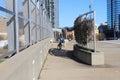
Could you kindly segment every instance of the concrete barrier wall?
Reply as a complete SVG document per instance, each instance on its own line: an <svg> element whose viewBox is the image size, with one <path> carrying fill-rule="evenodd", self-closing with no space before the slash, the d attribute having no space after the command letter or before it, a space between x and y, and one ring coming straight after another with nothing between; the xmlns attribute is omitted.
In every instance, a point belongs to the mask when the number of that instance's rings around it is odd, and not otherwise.
<svg viewBox="0 0 120 80"><path fill-rule="evenodd" d="M40 41L39 43L35 44L24 50L12 57L13 58L8 59L0 64L0 80L38 80L39 74L45 60L48 53L48 50L50 47L51 46L50 39L45 39L47 40Z"/></svg>
<svg viewBox="0 0 120 80"><path fill-rule="evenodd" d="M99 51L94 52L93 50L86 48L81 47L76 44L75 46L74 44L74 50L73 55L80 61L87 64L95 66L96 65L104 65L104 53Z"/></svg>

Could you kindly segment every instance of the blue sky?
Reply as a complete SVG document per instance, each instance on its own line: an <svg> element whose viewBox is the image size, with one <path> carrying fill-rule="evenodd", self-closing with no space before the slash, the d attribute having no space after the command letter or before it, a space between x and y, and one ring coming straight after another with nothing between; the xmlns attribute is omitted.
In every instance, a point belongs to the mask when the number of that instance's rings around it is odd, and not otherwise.
<svg viewBox="0 0 120 80"><path fill-rule="evenodd" d="M99 24L107 21L107 4L106 2L108 1L104 0L59 0L59 26L62 27L68 26L69 27L73 26L74 22L75 19L80 15L89 11L89 5L91 1L92 3L92 10L95 10L96 12L96 24L100 25Z"/></svg>
<svg viewBox="0 0 120 80"><path fill-rule="evenodd" d="M0 6L5 7L5 1L4 0L0 0ZM1 16L5 17L6 13L2 11L0 11L0 16L3 15Z"/></svg>

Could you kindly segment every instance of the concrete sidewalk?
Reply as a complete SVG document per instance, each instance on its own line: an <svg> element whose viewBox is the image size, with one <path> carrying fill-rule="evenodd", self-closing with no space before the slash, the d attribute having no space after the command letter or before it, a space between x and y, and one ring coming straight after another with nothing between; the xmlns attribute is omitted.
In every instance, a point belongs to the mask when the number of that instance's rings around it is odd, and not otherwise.
<svg viewBox="0 0 120 80"><path fill-rule="evenodd" d="M71 51L73 47L74 42L69 42L66 47L62 50L57 52L57 51L52 55L49 54L47 58L46 62L44 66L40 76L40 80L120 80L120 45L118 44L109 43L103 42L97 42L97 50L102 51L105 53L105 65L103 66L92 66L81 63L76 61L77 60L72 59L70 55L72 54L72 51ZM56 48L57 43L53 43L53 48Z"/></svg>

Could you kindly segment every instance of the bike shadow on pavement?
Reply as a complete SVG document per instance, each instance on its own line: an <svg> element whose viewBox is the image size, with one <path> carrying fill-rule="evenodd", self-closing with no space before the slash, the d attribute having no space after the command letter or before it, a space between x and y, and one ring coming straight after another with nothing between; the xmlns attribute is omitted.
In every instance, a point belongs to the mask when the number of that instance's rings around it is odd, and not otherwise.
<svg viewBox="0 0 120 80"><path fill-rule="evenodd" d="M49 50L49 54L52 56L58 57L67 58L71 59L77 62L82 64L90 66L88 65L90 64L87 64L81 61L74 56L74 51L72 50L68 50L62 49L60 50L56 48L52 48L50 49ZM113 66L106 64L105 65L91 66L91 67L95 68L93 67L100 68L109 68L113 67Z"/></svg>
<svg viewBox="0 0 120 80"><path fill-rule="evenodd" d="M49 49L49 54L52 55L60 57L69 57L69 55L70 55L74 52L71 50L67 50L54 48L50 48L52 49Z"/></svg>
<svg viewBox="0 0 120 80"><path fill-rule="evenodd" d="M59 57L68 58L73 60L77 62L85 64L85 63L82 62L73 55L73 50L66 50L62 49L60 50L56 48L51 48L50 50L49 48L49 53L50 55Z"/></svg>

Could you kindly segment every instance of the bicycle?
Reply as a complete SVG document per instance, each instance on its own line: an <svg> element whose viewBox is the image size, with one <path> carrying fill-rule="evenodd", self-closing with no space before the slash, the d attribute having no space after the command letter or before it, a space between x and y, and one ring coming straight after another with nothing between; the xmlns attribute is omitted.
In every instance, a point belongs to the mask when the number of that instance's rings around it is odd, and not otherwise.
<svg viewBox="0 0 120 80"><path fill-rule="evenodd" d="M57 45L57 49L61 50L62 48L62 43L60 43Z"/></svg>

